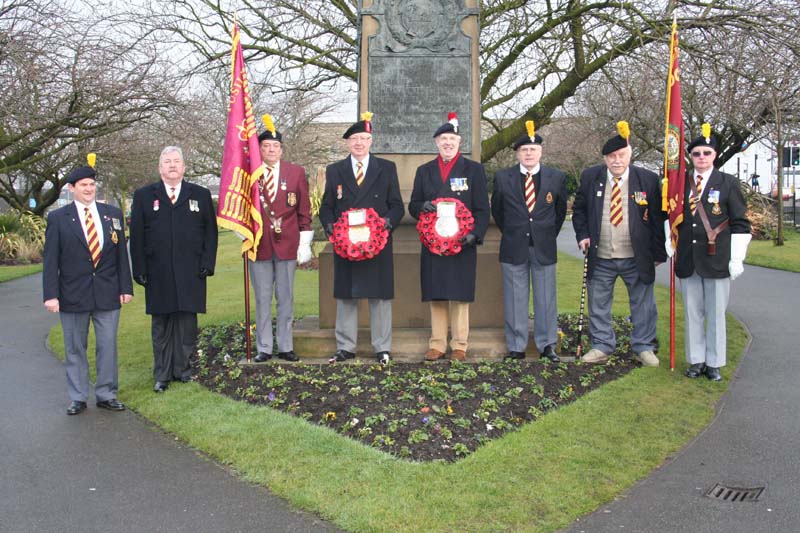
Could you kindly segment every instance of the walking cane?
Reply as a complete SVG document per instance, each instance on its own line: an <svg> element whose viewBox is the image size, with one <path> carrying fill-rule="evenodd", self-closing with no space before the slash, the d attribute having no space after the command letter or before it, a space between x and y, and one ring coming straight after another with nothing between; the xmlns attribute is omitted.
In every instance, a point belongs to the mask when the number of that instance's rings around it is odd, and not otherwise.
<svg viewBox="0 0 800 533"><path fill-rule="evenodd" d="M583 351L583 337L582 332L584 319L584 315L587 287L588 265L588 253L584 250L584 259L580 305L578 324L578 341L576 353L576 361L580 359Z"/></svg>

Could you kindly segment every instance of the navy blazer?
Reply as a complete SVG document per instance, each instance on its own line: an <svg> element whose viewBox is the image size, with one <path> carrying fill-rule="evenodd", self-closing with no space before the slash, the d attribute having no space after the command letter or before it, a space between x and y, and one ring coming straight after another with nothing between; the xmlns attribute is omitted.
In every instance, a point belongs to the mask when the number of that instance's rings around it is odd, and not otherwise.
<svg viewBox="0 0 800 533"><path fill-rule="evenodd" d="M655 281L655 262L666 262L664 223L665 215L661 208L661 189L657 174L642 168L631 165L629 169L628 198L628 225L640 280L648 284ZM606 184L608 180L607 167L603 165L598 165L582 171L580 185L573 205L573 224L578 242L586 238L590 238L588 275L591 279L597 255ZM638 205L634 199L637 192L645 194L647 202L643 205Z"/></svg>
<svg viewBox="0 0 800 533"><path fill-rule="evenodd" d="M373 208L379 216L389 219L392 228L396 228L405 212L395 163L371 154L367 168L364 181L360 188L356 183L350 156L326 167L326 184L318 216L323 226L335 223L346 210L353 208ZM338 299L367 298L392 299L394 295L392 236L391 232L387 244L379 254L371 259L362 261L350 261L334 253L334 297Z"/></svg>
<svg viewBox="0 0 800 533"><path fill-rule="evenodd" d="M532 214L528 210L523 188L522 178L519 165L499 170L495 175L494 188L491 199L492 216L502 233L499 256L500 262L518 265L528 263L528 247L532 241L537 261L543 265L555 264L557 260L557 236L560 231L566 216L567 193L564 173L551 167L541 166L539 183L536 190L536 200Z"/></svg>
<svg viewBox="0 0 800 533"><path fill-rule="evenodd" d="M676 253L675 273L680 278L690 277L694 272L704 278L729 278L729 270L731 233L750 233L750 223L745 214L747 206L738 179L734 176L714 169L709 177L699 203L705 210L712 230L728 219L729 226L722 230L715 240L716 253L712 256L708 255L707 235L699 213L692 215L689 198L694 184L693 173L687 173L684 200L684 220L678 227L678 245ZM713 190L717 202L711 202L709 197Z"/></svg>
<svg viewBox="0 0 800 533"><path fill-rule="evenodd" d="M116 207L101 203L96 203L100 220L95 222L97 229L103 233L103 245L97 267L94 266L75 202L48 213L43 260L43 300L58 299L60 312L81 313L99 310L112 310L121 308L120 295L127 294L134 295L123 226L122 212Z"/></svg>

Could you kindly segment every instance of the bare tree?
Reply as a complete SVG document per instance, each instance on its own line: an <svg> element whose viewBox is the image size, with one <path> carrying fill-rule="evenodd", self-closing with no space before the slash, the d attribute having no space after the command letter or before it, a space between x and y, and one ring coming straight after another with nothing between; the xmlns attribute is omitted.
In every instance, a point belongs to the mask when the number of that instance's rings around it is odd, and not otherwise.
<svg viewBox="0 0 800 533"><path fill-rule="evenodd" d="M28 199L35 200L34 213L40 214L57 199L67 172L88 152L94 150L97 140L149 118L169 106L176 81L169 79L145 33L133 33L133 27L120 24L114 16L99 18L92 4L17 0L0 4L0 33L4 43L0 57L0 83L4 89L0 96L0 196L14 208L28 209Z"/></svg>

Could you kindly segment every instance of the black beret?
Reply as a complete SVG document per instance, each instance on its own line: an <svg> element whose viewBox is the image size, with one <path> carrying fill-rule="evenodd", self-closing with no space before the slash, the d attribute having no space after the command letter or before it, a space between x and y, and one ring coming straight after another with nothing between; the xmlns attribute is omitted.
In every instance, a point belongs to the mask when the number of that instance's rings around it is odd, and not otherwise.
<svg viewBox="0 0 800 533"><path fill-rule="evenodd" d="M529 135L525 134L518 138L513 145L513 148L516 152L521 146L528 145L542 145L543 139L537 132L532 139Z"/></svg>
<svg viewBox="0 0 800 533"><path fill-rule="evenodd" d="M623 148L629 145L628 140L621 136L618 135L608 140L604 145L602 149L602 154L604 156Z"/></svg>
<svg viewBox="0 0 800 533"><path fill-rule="evenodd" d="M96 179L96 173L95 169L88 165L84 165L76 168L69 174L66 180L67 183L73 185L79 181L85 178L89 178Z"/></svg>
<svg viewBox="0 0 800 533"><path fill-rule="evenodd" d="M265 140L275 140L282 143L282 137L281 133L277 130L275 130L275 134L268 130L265 130L258 135L258 139L259 143Z"/></svg>
<svg viewBox="0 0 800 533"><path fill-rule="evenodd" d="M458 135L459 125L458 118L455 112L450 112L448 115L448 121L439 127L435 132L433 136L435 138L442 134L449 133L453 134Z"/></svg>
<svg viewBox="0 0 800 533"><path fill-rule="evenodd" d="M706 146L710 147L716 151L717 149L717 142L715 136L710 136L707 138L701 135L693 140L687 147L687 151L690 152L696 147L701 146Z"/></svg>
<svg viewBox="0 0 800 533"><path fill-rule="evenodd" d="M368 133L372 134L372 126L371 121L364 120L360 120L349 127L343 135L343 139L349 139L352 135L360 133Z"/></svg>

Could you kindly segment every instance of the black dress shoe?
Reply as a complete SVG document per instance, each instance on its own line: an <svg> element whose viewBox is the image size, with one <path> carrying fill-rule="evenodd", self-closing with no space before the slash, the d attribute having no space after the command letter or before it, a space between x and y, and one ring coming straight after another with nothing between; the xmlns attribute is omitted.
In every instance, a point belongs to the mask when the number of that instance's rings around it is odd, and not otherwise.
<svg viewBox="0 0 800 533"><path fill-rule="evenodd" d="M87 407L86 402L80 401L72 401L68 407L66 411L68 415L75 415L79 414L84 411Z"/></svg>
<svg viewBox="0 0 800 533"><path fill-rule="evenodd" d="M116 399L111 399L109 400L99 401L98 400L96 404L98 408L101 408L114 411L121 411L125 410L125 406L120 402Z"/></svg>
<svg viewBox="0 0 800 533"><path fill-rule="evenodd" d="M331 356L330 361L333 362L343 362L347 360L347 359L351 359L355 358L355 354L351 352L344 350L338 350Z"/></svg>
<svg viewBox="0 0 800 533"><path fill-rule="evenodd" d="M257 356L254 359L255 362L260 363L265 362L271 359L272 358L272 354L263 352L259 352Z"/></svg>
<svg viewBox="0 0 800 533"><path fill-rule="evenodd" d="M279 352L277 355L278 358L288 361L292 362L296 362L299 361L299 357L292 351L288 351L290 352Z"/></svg>
<svg viewBox="0 0 800 533"><path fill-rule="evenodd" d="M179 381L182 383L188 383L192 381L192 376L184 376L179 379Z"/></svg>
<svg viewBox="0 0 800 533"><path fill-rule="evenodd" d="M707 366L705 370L706 377L710 380L718 382L722 381L721 373L719 368L715 368L713 367Z"/></svg>
<svg viewBox="0 0 800 533"><path fill-rule="evenodd" d="M552 345L548 345L540 355L540 359L546 359L554 363L559 363L562 361L557 354L556 354Z"/></svg>
<svg viewBox="0 0 800 533"><path fill-rule="evenodd" d="M375 354L376 360L381 364L385 365L389 363L392 359L390 353L387 351L383 351Z"/></svg>
<svg viewBox="0 0 800 533"><path fill-rule="evenodd" d="M168 382L156 381L154 387L154 392L159 393L164 392L168 387Z"/></svg>
<svg viewBox="0 0 800 533"><path fill-rule="evenodd" d="M525 358L526 354L523 352L514 351L510 351L507 355L504 356L504 360L520 360Z"/></svg>
<svg viewBox="0 0 800 533"><path fill-rule="evenodd" d="M690 378L697 378L703 375L705 371L705 363L698 363L690 365L690 366L685 373L686 376Z"/></svg>

